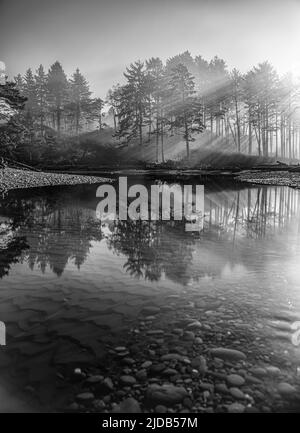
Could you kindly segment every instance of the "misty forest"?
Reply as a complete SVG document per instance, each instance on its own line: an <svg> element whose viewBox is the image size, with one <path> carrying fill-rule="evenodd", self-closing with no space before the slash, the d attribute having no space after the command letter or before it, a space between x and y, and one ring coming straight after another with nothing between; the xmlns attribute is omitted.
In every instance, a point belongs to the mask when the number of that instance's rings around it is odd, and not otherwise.
<svg viewBox="0 0 300 433"><path fill-rule="evenodd" d="M56 61L47 72L42 64L36 69L29 68L24 75L19 74L12 80L7 79L0 87L0 125L1 155L5 160L20 162L43 168L62 167L141 166L169 165L177 167L201 167L252 165L257 162L296 162L300 157L300 118L298 109L300 101L299 86L290 73L280 77L268 60L259 64L244 74L235 69L229 71L225 61L217 56L208 61L200 55L194 57L187 51L168 59L165 64L160 58L151 58L143 62L139 60L126 67L122 84L117 84L109 89L105 98L95 97L90 90L88 82L79 69L67 78L62 64Z"/></svg>

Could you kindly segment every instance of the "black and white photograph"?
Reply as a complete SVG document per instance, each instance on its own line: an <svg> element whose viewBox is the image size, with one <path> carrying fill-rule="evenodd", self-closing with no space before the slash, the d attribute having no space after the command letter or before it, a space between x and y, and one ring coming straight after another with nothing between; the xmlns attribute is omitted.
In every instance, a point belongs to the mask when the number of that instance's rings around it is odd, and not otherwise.
<svg viewBox="0 0 300 433"><path fill-rule="evenodd" d="M300 413L300 0L0 0L0 413L61 413L95 418L100 432L112 429L121 431L175 429L201 430L203 414Z"/></svg>

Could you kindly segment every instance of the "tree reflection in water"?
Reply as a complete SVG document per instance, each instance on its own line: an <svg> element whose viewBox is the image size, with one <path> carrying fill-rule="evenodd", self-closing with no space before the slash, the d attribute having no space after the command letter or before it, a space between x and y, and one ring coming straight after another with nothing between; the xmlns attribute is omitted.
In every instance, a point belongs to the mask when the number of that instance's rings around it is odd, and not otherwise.
<svg viewBox="0 0 300 433"><path fill-rule="evenodd" d="M136 277L142 277L151 281L158 281L164 273L171 279L182 281L190 279L187 274L188 266L192 259L193 243L193 235L185 232L185 226L184 222L178 221L116 221L113 227L111 235L108 240L108 245L115 253L124 255L127 259L124 268L132 275Z"/></svg>
<svg viewBox="0 0 300 433"><path fill-rule="evenodd" d="M262 186L253 188L235 185L227 189L223 185L213 184L205 187L205 217L204 230L200 233L186 233L184 221L116 221L110 224L106 244L113 253L125 256L125 270L132 276L153 281L157 281L165 277L171 280L186 284L193 275L201 276L208 272L219 273L217 265L212 263L211 251L215 252L217 243L220 255L233 262L242 261L249 240L272 238L273 242L279 242L273 235L288 229L290 220L299 214L299 195L298 191L283 187ZM10 195L1 201L0 212L1 241L0 246L0 278L8 274L11 264L19 261L27 262L31 269L39 268L43 273L48 266L57 276L61 276L70 261L79 269L89 256L94 243L104 241L102 222L96 219L97 200L95 196L95 187L80 187L66 190L62 189L56 190L55 194L46 191L34 192L27 192L27 197L22 194Z"/></svg>

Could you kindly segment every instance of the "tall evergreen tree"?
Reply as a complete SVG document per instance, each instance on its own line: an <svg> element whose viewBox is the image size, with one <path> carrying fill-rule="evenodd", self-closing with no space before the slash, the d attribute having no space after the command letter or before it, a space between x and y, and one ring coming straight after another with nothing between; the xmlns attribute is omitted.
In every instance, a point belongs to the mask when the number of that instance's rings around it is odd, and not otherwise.
<svg viewBox="0 0 300 433"><path fill-rule="evenodd" d="M122 91L121 92L121 87L118 83L117 85L112 87L112 89L109 89L107 96L107 101L110 106L110 111L113 117L114 129L116 135L118 127L119 119L119 115L121 99L121 95Z"/></svg>
<svg viewBox="0 0 300 433"><path fill-rule="evenodd" d="M101 132L103 128L103 109L105 105L105 101L100 98L94 98L89 101L87 106L86 117L88 121L97 121L98 125L98 129L100 133Z"/></svg>
<svg viewBox="0 0 300 433"><path fill-rule="evenodd" d="M23 88L23 94L27 99L25 109L24 118L27 129L30 134L30 139L34 139L35 131L35 120L37 112L37 100L36 85L33 73L30 67L26 72L24 76L23 83L24 81Z"/></svg>
<svg viewBox="0 0 300 433"><path fill-rule="evenodd" d="M37 117L39 122L40 136L43 137L44 135L44 124L46 119L47 113L47 77L45 73L43 65L40 65L36 72L35 79L36 97L37 113Z"/></svg>
<svg viewBox="0 0 300 433"><path fill-rule="evenodd" d="M190 154L190 148L189 143L194 140L192 135L195 131L199 132L203 131L203 125L202 121L199 117L200 103L198 99L194 96L195 92L194 88L195 86L194 78L183 64L180 64L171 71L169 84L172 91L172 103L169 112L173 117L172 126L183 130L183 136L185 140L187 157L189 160Z"/></svg>
<svg viewBox="0 0 300 433"><path fill-rule="evenodd" d="M56 127L59 136L61 132L61 128L62 114L68 99L68 83L66 75L60 63L57 60L50 68L47 77L47 83L46 85L48 93L48 97L50 109L53 115L53 123Z"/></svg>
<svg viewBox="0 0 300 433"><path fill-rule="evenodd" d="M70 102L69 106L72 116L74 117L76 134L78 135L82 126L81 122L85 115L89 112L91 91L90 92L88 83L84 76L80 73L78 67L70 80L69 93Z"/></svg>
<svg viewBox="0 0 300 433"><path fill-rule="evenodd" d="M275 118L275 114L277 95L278 80L277 73L269 62L264 62L253 68L247 75L246 80L248 91L248 103L251 101L252 120L258 145L258 155L269 156L269 145L270 133L273 129L273 123ZM249 97L249 91L251 91L251 100Z"/></svg>
<svg viewBox="0 0 300 433"><path fill-rule="evenodd" d="M127 140L131 138L138 138L141 147L143 143L143 128L145 125L145 118L147 103L148 103L147 96L148 91L147 88L148 82L143 62L138 61L130 65L126 70L124 75L127 80L127 84L122 87L120 98L120 108L119 117L120 121L119 126L120 126L119 135L127 138Z"/></svg>
<svg viewBox="0 0 300 433"><path fill-rule="evenodd" d="M242 133L241 126L242 122L243 100L243 78L241 74L237 69L233 69L230 75L230 81L228 89L229 93L228 98L231 105L232 110L232 116L234 120L234 126L231 125L230 116L227 117L228 125L233 136L237 151L240 152L241 150L241 137Z"/></svg>
<svg viewBox="0 0 300 433"><path fill-rule="evenodd" d="M157 58L150 58L146 63L147 78L148 88L148 107L149 137L149 141L151 138L151 133L152 121L155 125L154 129L155 133L156 153L156 162L158 162L159 146L159 136L161 136L162 155L162 159L164 159L163 152L163 99L164 93L165 73L164 67L161 59Z"/></svg>

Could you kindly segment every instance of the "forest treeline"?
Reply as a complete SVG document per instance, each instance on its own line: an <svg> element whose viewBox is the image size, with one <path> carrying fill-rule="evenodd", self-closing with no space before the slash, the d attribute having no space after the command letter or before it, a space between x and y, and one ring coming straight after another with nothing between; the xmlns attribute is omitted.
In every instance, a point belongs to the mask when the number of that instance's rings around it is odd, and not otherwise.
<svg viewBox="0 0 300 433"><path fill-rule="evenodd" d="M84 132L93 129L98 130L100 138L103 130L109 128L102 119L110 117L115 146L112 156L116 158L118 146L153 146L156 162L165 162L164 144L167 137L174 136L183 143L186 159L190 158L190 144L203 132L210 133L212 146L217 141L219 151L230 151L266 157L270 156L293 160L300 156L299 88L289 73L281 78L269 62L262 62L243 75L236 69L229 71L224 60L216 56L209 62L201 56L194 57L187 51L168 59L164 64L160 58L150 58L144 62L136 61L129 66L124 73L124 84L118 84L109 90L105 99L93 97L86 79L78 69L68 79L60 62L55 62L46 73L42 65L34 72L29 68L24 76L20 75L0 86L0 116L9 118L8 122L0 123L1 155L32 163L46 162L54 159L64 162L72 160L74 164L86 161L102 162L106 152L99 153L99 142L95 137L95 143L86 143L80 138Z"/></svg>
<svg viewBox="0 0 300 433"><path fill-rule="evenodd" d="M0 128L0 136L2 144L1 154L34 163L40 161L48 161L54 158L67 160L70 155L70 147L63 137L70 136L78 137L81 132L87 129L88 125L93 124L102 128L102 112L105 102L100 98L93 98L87 81L78 68L68 79L61 64L57 61L52 65L47 74L42 64L34 73L30 67L23 76L19 74L15 77L13 82L6 82L0 89L0 96L9 102L14 112L8 123Z"/></svg>

